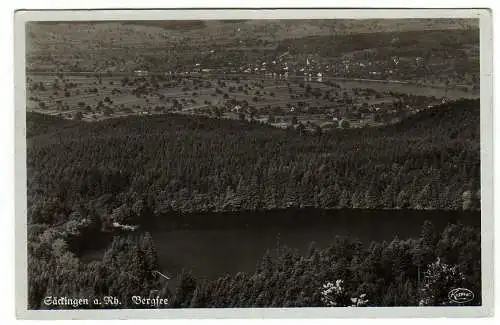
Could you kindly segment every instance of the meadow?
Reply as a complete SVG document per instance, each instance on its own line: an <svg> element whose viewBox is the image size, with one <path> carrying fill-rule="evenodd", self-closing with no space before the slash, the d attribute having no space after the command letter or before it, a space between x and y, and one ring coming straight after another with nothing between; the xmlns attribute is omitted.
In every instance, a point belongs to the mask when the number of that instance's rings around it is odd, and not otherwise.
<svg viewBox="0 0 500 325"><path fill-rule="evenodd" d="M443 99L475 98L477 94L471 91L467 92L459 89L449 89L436 85L425 85L402 82L384 82L369 80L351 80L332 78L319 82L292 76L286 80L274 78L270 76L239 76L167 75L140 76L124 74L110 75L88 74L31 74L28 78L27 110L54 115L59 115L65 118L92 121L133 114L145 115L171 113L204 115L221 118L255 120L281 127L293 127L301 123L307 129L336 127L339 121L343 119L348 120L350 127L373 126L396 121L410 113L414 113L426 108L430 105L440 104ZM404 101L405 107L395 107ZM387 108L379 113L380 107ZM408 101L410 97L417 100Z"/></svg>

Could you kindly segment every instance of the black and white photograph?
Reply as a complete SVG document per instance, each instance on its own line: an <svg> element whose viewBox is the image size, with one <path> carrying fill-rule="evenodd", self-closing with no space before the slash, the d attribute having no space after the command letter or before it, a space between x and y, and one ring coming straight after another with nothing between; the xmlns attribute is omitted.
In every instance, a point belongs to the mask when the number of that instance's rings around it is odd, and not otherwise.
<svg viewBox="0 0 500 325"><path fill-rule="evenodd" d="M491 16L487 10L429 10L415 16L411 9L380 12L372 10L328 11L300 10L213 10L159 10L149 16L137 9L137 19L126 11L53 12L50 20L47 12L17 12L16 35L22 35L16 56L17 93L16 118L18 172L22 174L16 219L21 245L16 247L26 259L18 268L22 308L36 317L62 311L153 310L169 313L245 310L247 315L269 311L336 311L337 315L375 312L382 307L409 307L413 314L432 310L436 316L470 310L482 316L492 313L492 233L484 234L493 223L491 173L491 80L484 77L490 58L483 21Z"/></svg>

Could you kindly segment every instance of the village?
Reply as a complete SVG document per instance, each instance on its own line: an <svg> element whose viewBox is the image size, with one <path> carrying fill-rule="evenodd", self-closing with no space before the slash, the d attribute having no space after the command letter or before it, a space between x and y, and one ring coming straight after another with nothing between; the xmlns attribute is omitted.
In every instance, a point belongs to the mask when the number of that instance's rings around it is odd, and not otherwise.
<svg viewBox="0 0 500 325"><path fill-rule="evenodd" d="M153 27L122 25L106 28L107 41L94 42L88 35L101 32L102 26L69 26L74 34L85 36L76 47L82 47L77 53L72 47L55 54L41 45L29 58L27 68L27 110L34 111L88 122L130 115L147 115L171 113L203 115L215 118L225 118L259 122L282 128L295 128L317 131L339 128L353 128L391 124L407 116L450 100L479 97L479 86L477 68L477 44L469 42L470 32L466 30L453 41L433 51L416 48L408 33L390 34L379 34L379 39L373 39L370 34L331 36L320 35L286 39L271 39L268 30L262 33L261 38L244 33L239 24L226 24L227 35L205 37L187 33L183 36L174 32L153 32ZM137 47L136 40L126 39L131 31L145 33L150 52ZM60 36L47 27L54 44L61 44ZM418 42L433 42L434 38L428 37ZM437 38L446 36L440 31L436 31ZM157 47L151 48L154 40Z"/></svg>
<svg viewBox="0 0 500 325"><path fill-rule="evenodd" d="M270 62L262 62L237 68L206 68L198 62L188 71L172 71L162 72L138 69L128 73L70 73L44 74L32 73L28 78L28 110L48 113L70 119L93 121L132 114L145 115L171 113L204 115L216 118L228 118L260 122L283 128L303 128L316 131L337 128L347 128L384 125L397 122L404 117L452 99L477 96L477 91L472 87L464 89L450 85L434 85L391 79L362 78L370 75L381 78L397 74L400 62L396 61L388 72L379 65L370 68L370 63L356 62L326 65L308 56L302 64L286 60L287 52ZM355 73L356 78L349 78L349 73Z"/></svg>

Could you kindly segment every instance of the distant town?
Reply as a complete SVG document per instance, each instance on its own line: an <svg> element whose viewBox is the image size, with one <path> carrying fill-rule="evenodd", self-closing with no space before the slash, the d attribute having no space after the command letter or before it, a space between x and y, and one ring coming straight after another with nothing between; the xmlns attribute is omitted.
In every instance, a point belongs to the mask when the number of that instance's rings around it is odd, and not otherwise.
<svg viewBox="0 0 500 325"><path fill-rule="evenodd" d="M204 115L216 118L228 118L260 122L283 128L295 128L318 132L336 128L350 128L391 124L407 116L445 102L462 98L475 98L479 97L477 29L467 26L455 30L411 31L378 34L376 39L370 33L329 35L324 33L305 35L301 38L272 39L263 30L259 39L247 33L257 27L235 22L217 25L216 34L204 36L157 28L153 25L116 24L112 26L95 24L65 25L65 33L57 33L62 26L52 25L33 27L28 35L34 37L33 52L28 52L27 76L28 94L27 109L76 120L93 121L133 114L144 115L171 113ZM131 39L132 32L145 33L145 48L138 48L137 38ZM82 36L74 46L82 49L78 52L68 46L70 34ZM35 42L37 34L50 34L43 45ZM429 44L429 48L421 49L413 42L416 37L420 43ZM108 39L93 40L90 35L105 35ZM436 39L444 40L436 45ZM59 51L48 51L59 47Z"/></svg>

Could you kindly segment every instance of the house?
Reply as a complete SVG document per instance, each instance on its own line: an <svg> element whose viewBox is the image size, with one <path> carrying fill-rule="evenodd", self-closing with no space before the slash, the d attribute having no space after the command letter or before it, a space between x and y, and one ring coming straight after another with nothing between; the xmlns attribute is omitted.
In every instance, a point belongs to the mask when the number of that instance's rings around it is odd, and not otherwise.
<svg viewBox="0 0 500 325"><path fill-rule="evenodd" d="M326 122L321 124L320 127L324 130L330 130L334 129L338 127L338 122L334 121L336 122Z"/></svg>
<svg viewBox="0 0 500 325"><path fill-rule="evenodd" d="M323 80L323 74L320 72L318 72L316 76L317 77L317 81L320 82L324 81Z"/></svg>
<svg viewBox="0 0 500 325"><path fill-rule="evenodd" d="M121 224L117 222L113 222L113 227L117 228L121 228L123 230L131 231L135 231L135 230L140 227L137 225L131 225Z"/></svg>
<svg viewBox="0 0 500 325"><path fill-rule="evenodd" d="M135 75L140 77L145 76L147 76L148 75L148 71L144 70L135 70L134 73Z"/></svg>
<svg viewBox="0 0 500 325"><path fill-rule="evenodd" d="M339 126L341 128L349 128L351 123L349 119L344 119L340 120L338 127Z"/></svg>
<svg viewBox="0 0 500 325"><path fill-rule="evenodd" d="M349 111L347 114L347 119L352 120L357 120L361 118L362 117L360 112L358 111Z"/></svg>
<svg viewBox="0 0 500 325"><path fill-rule="evenodd" d="M371 121L375 120L375 118L376 114L374 112L370 112L368 113L363 113L362 115L362 119L369 120L373 120Z"/></svg>

